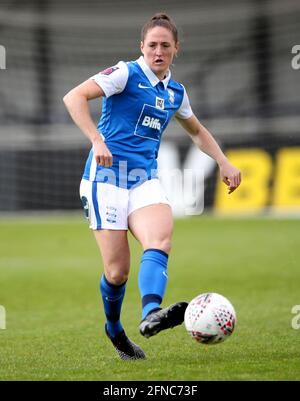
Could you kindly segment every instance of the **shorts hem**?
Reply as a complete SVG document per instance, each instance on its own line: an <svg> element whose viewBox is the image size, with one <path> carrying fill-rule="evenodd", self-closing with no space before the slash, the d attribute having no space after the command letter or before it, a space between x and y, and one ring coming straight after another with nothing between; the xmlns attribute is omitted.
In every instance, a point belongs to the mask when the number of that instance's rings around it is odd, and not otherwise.
<svg viewBox="0 0 300 401"><path fill-rule="evenodd" d="M123 228L109 227L105 227L101 226L100 228L96 228L89 226L89 228L93 231L109 230L112 231L128 231L128 226L127 228Z"/></svg>
<svg viewBox="0 0 300 401"><path fill-rule="evenodd" d="M169 206L171 209L172 211L171 204L168 202L159 201L155 202L156 201L149 203L148 203L144 205L138 206L134 208L128 212L128 217L135 211L146 207L154 205L163 204Z"/></svg>

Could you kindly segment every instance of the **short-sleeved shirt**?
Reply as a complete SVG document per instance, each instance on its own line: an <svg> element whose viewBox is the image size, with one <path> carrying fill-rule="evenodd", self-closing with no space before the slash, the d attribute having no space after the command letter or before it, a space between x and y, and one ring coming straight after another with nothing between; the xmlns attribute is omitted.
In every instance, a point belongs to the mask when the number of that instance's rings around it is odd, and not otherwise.
<svg viewBox="0 0 300 401"><path fill-rule="evenodd" d="M164 79L160 80L149 67L142 56L138 60L130 62L121 62L91 77L102 89L105 94L102 106L102 114L98 126L99 132L113 156L113 165L109 168L105 168L96 164L92 148L86 163L83 178L91 181L106 182L129 189L146 181L157 177L157 157L162 135L172 117L176 116L182 119L187 119L193 115L185 88L182 84L172 80L170 70Z"/></svg>

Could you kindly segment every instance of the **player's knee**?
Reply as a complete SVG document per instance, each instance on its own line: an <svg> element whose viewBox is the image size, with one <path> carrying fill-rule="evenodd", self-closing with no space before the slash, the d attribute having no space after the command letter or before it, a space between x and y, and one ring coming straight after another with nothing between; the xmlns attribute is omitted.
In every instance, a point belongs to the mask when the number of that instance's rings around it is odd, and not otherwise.
<svg viewBox="0 0 300 401"><path fill-rule="evenodd" d="M150 242L152 243L146 248L157 249L161 250L164 252L168 254L170 253L172 245L171 243L171 239L169 238L163 238L165 239L161 239Z"/></svg>
<svg viewBox="0 0 300 401"><path fill-rule="evenodd" d="M170 239L166 239L168 240L163 241L161 245L163 247L161 248L165 253L169 254L171 250L172 246L171 241Z"/></svg>
<svg viewBox="0 0 300 401"><path fill-rule="evenodd" d="M105 274L107 279L111 284L116 285L120 285L124 283L128 279L129 269L122 267L120 265L119 269L118 267L111 268L106 268L106 270Z"/></svg>

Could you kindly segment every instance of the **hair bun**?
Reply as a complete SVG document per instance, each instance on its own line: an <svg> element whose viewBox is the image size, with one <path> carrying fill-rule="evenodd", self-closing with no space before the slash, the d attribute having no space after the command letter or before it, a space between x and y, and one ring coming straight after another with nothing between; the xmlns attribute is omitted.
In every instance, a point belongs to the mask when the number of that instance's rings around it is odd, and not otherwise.
<svg viewBox="0 0 300 401"><path fill-rule="evenodd" d="M158 13L154 15L151 19L151 21L153 21L161 19L165 20L170 21L170 19L168 15L164 13Z"/></svg>
<svg viewBox="0 0 300 401"><path fill-rule="evenodd" d="M148 31L156 27L162 27L168 30L172 33L175 43L179 42L178 41L178 33L177 28L174 22L171 17L170 17L165 13L161 12L153 15L152 18L145 23L141 31L141 41L144 42L145 40L146 35Z"/></svg>

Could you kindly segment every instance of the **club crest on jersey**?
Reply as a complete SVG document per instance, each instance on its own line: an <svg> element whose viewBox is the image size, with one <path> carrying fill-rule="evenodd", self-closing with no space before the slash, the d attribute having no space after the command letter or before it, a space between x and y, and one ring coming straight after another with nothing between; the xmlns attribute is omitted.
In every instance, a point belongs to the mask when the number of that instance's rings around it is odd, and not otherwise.
<svg viewBox="0 0 300 401"><path fill-rule="evenodd" d="M164 99L157 97L156 98L156 108L163 110L164 110Z"/></svg>
<svg viewBox="0 0 300 401"><path fill-rule="evenodd" d="M173 105L175 101L175 97L174 92L172 89L168 89L169 96L169 100Z"/></svg>
<svg viewBox="0 0 300 401"><path fill-rule="evenodd" d="M100 74L105 75L109 75L115 71L116 70L120 68L116 66L113 67L110 67L100 72Z"/></svg>

